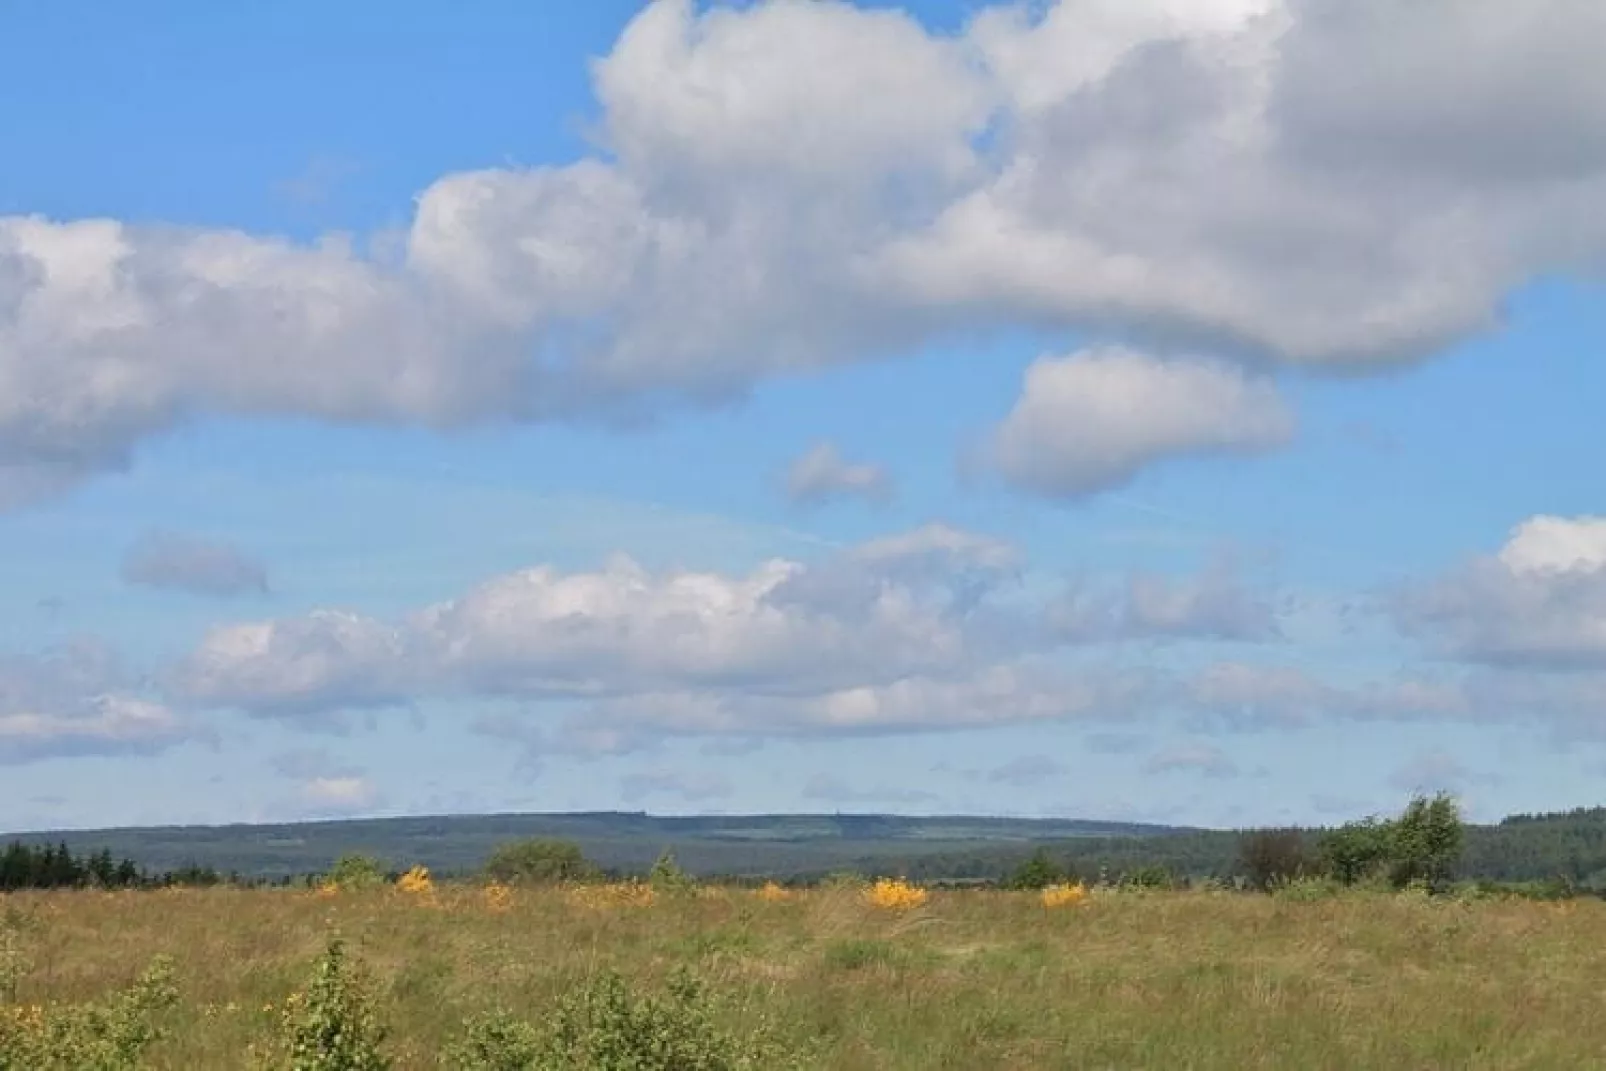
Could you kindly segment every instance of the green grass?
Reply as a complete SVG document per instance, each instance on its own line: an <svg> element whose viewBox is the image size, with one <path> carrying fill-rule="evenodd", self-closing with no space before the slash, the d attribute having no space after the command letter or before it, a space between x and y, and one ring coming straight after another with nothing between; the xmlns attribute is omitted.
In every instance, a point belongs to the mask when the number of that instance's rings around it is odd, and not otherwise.
<svg viewBox="0 0 1606 1071"><path fill-rule="evenodd" d="M1224 893L1098 894L1084 906L1047 911L1029 893L938 892L925 907L904 915L875 910L855 888L821 889L772 903L744 891L713 889L637 907L557 890L519 891L510 910L494 913L467 887L443 889L433 908L388 889L326 898L290 891L17 894L0 900L0 914L30 921L11 928L33 968L15 986L19 1005L97 1000L126 985L159 953L173 957L181 997L148 1061L156 1068L243 1067L246 1047L267 1042L280 1009L334 931L373 970L397 1068L431 1068L469 1016L496 1007L538 1022L565 992L611 968L643 988L660 987L685 964L722 996L719 1013L735 1029L766 1020L826 1068L1576 1068L1600 1065L1606 1054L1606 1018L1597 1013L1606 975L1606 903L1470 902L1359 893L1309 901Z"/></svg>

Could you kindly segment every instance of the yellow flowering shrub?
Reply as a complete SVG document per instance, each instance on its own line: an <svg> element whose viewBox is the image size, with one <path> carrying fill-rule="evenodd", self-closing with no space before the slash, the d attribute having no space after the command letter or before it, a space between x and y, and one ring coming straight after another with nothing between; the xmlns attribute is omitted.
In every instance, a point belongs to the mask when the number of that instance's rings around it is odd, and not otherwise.
<svg viewBox="0 0 1606 1071"><path fill-rule="evenodd" d="M435 887L428 869L421 865L415 865L399 877L396 883L396 889L402 893L422 899L433 899Z"/></svg>
<svg viewBox="0 0 1606 1071"><path fill-rule="evenodd" d="M930 896L925 889L901 879L881 879L874 883L866 892L868 902L878 908L888 910L907 910L923 906Z"/></svg>
<svg viewBox="0 0 1606 1071"><path fill-rule="evenodd" d="M1069 884L1062 883L1046 886L1041 892L1041 901L1044 907L1048 909L1081 905L1087 902L1088 896L1086 888L1081 883Z"/></svg>

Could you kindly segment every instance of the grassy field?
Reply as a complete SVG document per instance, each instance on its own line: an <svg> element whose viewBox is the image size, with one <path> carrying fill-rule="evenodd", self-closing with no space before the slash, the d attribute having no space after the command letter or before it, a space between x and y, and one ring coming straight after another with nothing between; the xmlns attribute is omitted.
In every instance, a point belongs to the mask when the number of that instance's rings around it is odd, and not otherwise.
<svg viewBox="0 0 1606 1071"><path fill-rule="evenodd" d="M1 955L33 964L6 998L16 1007L94 1000L126 984L158 953L174 957L181 1000L160 1018L167 1032L146 1055L153 1068L235 1068L273 1035L279 1011L335 930L372 969L397 1068L430 1068L469 1014L498 1005L537 1021L559 996L610 966L647 989L687 964L731 1002L722 1013L741 1030L763 1021L823 1068L1577 1068L1606 1066L1606 903L1461 902L1408 895L1357 894L1307 901L1231 893L1099 893L1080 904L1048 911L1036 895L990 891L935 893L921 906L901 911L876 908L859 888L820 888L772 901L746 890L709 889L647 902L594 890L518 890L500 907L465 885L412 897L392 888L324 896L304 890L183 890L159 892L15 894L0 901Z"/></svg>

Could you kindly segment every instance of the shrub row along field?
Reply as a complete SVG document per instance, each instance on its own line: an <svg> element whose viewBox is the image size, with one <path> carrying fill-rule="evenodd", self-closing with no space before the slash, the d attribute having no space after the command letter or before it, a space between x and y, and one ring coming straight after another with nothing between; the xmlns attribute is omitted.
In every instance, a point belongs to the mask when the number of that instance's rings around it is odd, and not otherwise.
<svg viewBox="0 0 1606 1071"><path fill-rule="evenodd" d="M1606 1040L1599 995L1606 984L1606 904L1363 891L1316 881L1291 882L1272 894L1054 886L1035 892L926 890L895 881L749 889L641 882L538 886L440 885L419 869L392 883L294 889L21 892L0 899L0 1067L557 1068L1122 1068L1599 1067Z"/></svg>

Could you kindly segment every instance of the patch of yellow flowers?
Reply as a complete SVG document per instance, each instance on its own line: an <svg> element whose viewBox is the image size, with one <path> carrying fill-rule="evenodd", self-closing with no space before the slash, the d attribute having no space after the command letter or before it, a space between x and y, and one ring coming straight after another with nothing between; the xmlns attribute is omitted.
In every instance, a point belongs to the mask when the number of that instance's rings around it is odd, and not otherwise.
<svg viewBox="0 0 1606 1071"><path fill-rule="evenodd" d="M432 900L436 890L428 869L421 865L415 865L397 879L396 887L399 892L424 900Z"/></svg>
<svg viewBox="0 0 1606 1071"><path fill-rule="evenodd" d="M881 879L874 883L866 892L866 897L869 903L878 908L888 910L909 910L924 905L930 897L927 890L902 879Z"/></svg>
<svg viewBox="0 0 1606 1071"><path fill-rule="evenodd" d="M1087 902L1088 892L1081 883L1069 884L1062 884L1047 885L1041 892L1041 901L1044 908L1049 909L1081 905Z"/></svg>

